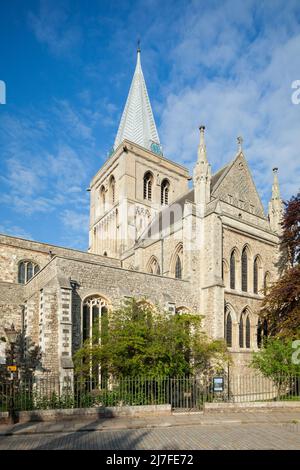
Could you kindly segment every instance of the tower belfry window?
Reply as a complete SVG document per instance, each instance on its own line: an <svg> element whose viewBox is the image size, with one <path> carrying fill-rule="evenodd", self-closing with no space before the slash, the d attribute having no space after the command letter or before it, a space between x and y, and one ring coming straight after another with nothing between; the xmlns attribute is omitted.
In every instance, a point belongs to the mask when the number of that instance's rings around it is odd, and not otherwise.
<svg viewBox="0 0 300 470"><path fill-rule="evenodd" d="M152 193L153 177L151 173L149 172L148 172L144 175L144 179L143 184L144 182L143 191L143 195L145 200L147 200L151 201L152 199Z"/></svg>
<svg viewBox="0 0 300 470"><path fill-rule="evenodd" d="M113 175L112 175L110 179L110 197L111 201L110 201L112 205L115 203L115 179Z"/></svg>
<svg viewBox="0 0 300 470"><path fill-rule="evenodd" d="M105 188L103 184L100 189L100 202L102 206L102 209L104 212L105 208Z"/></svg>
<svg viewBox="0 0 300 470"><path fill-rule="evenodd" d="M168 205L169 201L169 194L170 184L168 180L166 179L165 178L162 182L161 187L161 204L164 205Z"/></svg>

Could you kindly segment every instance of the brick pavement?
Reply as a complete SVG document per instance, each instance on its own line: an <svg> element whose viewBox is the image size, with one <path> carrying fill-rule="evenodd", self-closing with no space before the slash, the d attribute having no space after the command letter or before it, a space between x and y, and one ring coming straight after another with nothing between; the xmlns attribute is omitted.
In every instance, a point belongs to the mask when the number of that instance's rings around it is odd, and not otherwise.
<svg viewBox="0 0 300 470"><path fill-rule="evenodd" d="M261 449L300 449L300 410L294 411L215 413L184 415L174 415L166 417L140 419L110 419L93 422L27 423L17 425L13 427L5 426L0 426L0 450L7 449L112 449L116 450L127 449ZM5 437L4 433L13 433Z"/></svg>
<svg viewBox="0 0 300 470"><path fill-rule="evenodd" d="M286 449L291 450L300 448L300 428L299 424L251 423L239 424L200 425L164 428L140 429L130 429L103 431L61 433L26 435L15 435L0 438L0 450L9 449L7 450L18 449L26 450L33 449L77 449L102 450L106 449L113 450L153 449L158 450L208 449L216 450L220 449Z"/></svg>

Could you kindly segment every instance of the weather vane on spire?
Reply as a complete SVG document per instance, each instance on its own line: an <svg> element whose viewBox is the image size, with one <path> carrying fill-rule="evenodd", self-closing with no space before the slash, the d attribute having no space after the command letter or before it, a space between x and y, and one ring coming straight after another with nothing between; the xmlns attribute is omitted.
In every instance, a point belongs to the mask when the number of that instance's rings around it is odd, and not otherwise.
<svg viewBox="0 0 300 470"><path fill-rule="evenodd" d="M140 53L141 52L140 43L141 43L140 38L139 38L137 42L137 52Z"/></svg>

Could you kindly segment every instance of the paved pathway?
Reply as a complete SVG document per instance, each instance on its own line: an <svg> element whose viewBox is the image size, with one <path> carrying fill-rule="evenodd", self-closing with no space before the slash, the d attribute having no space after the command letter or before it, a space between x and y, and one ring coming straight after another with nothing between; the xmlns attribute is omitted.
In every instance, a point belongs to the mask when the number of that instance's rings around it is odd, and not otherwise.
<svg viewBox="0 0 300 470"><path fill-rule="evenodd" d="M201 449L300 449L300 411L289 412L280 412L222 413L211 413L204 415L176 415L157 418L137 419L111 419L93 422L35 423L19 424L13 427L5 426L0 426L0 450L11 449L105 449L113 450L152 449L160 450ZM9 432L13 435L4 435Z"/></svg>
<svg viewBox="0 0 300 470"><path fill-rule="evenodd" d="M20 449L24 450L35 449L96 449L123 450L144 449L161 450L200 449L300 449L300 426L296 424L254 424L200 425L164 428L105 431L88 431L67 433L28 435L15 435L0 438L0 450L6 449L11 450Z"/></svg>

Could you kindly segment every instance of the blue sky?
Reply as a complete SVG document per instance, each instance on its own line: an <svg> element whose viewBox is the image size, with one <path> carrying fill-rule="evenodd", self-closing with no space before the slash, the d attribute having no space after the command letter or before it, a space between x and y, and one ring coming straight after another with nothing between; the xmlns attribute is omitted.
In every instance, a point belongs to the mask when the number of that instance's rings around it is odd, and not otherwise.
<svg viewBox="0 0 300 470"><path fill-rule="evenodd" d="M244 150L265 206L270 196L273 166L278 166L282 195L287 199L299 189L300 171L300 106L292 103L292 83L300 78L300 4L298 0L239 1L137 0L85 0L44 0L38 1L2 0L0 8L0 79L6 82L8 102L0 107L0 232L86 250L88 243L89 181L105 160L115 137L135 66L137 38L141 39L143 70L165 156L186 165L192 170L197 153L198 124L205 123L208 155L214 171L232 159L236 151L236 136L244 136Z"/></svg>

